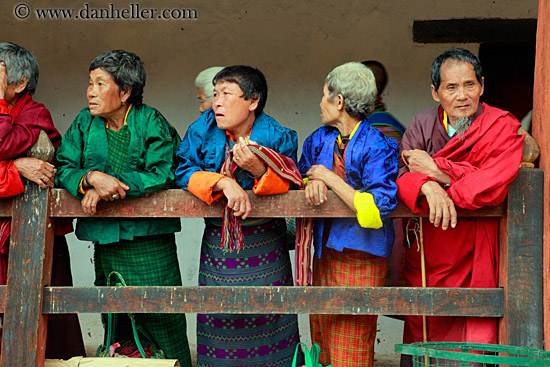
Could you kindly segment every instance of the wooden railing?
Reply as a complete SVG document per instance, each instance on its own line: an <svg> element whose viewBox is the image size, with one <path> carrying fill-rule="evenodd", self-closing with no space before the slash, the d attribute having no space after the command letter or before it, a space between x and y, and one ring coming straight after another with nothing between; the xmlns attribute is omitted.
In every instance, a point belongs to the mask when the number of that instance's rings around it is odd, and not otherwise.
<svg viewBox="0 0 550 367"><path fill-rule="evenodd" d="M26 192L12 199L0 199L0 217L12 217L12 231L7 286L0 286L0 311L4 316L0 366L43 366L46 341L47 314L117 312L149 313L304 313L414 315L500 317L499 343L538 348L542 348L542 192L543 172L535 169L523 169L510 187L507 201L499 206L472 211L459 210L459 217L499 217L501 222L500 247L500 289L370 287L360 288L338 287L49 287L54 236L52 226L56 217L84 217L79 201L62 189L43 190L33 183L25 182ZM192 195L182 190L167 190L130 200L99 204L97 217L221 217L221 202L208 206ZM354 213L331 192L326 203L318 207L307 206L303 192L292 191L286 194L275 196L259 196L249 193L253 209L250 217L353 217ZM418 217L401 203L391 217Z"/></svg>

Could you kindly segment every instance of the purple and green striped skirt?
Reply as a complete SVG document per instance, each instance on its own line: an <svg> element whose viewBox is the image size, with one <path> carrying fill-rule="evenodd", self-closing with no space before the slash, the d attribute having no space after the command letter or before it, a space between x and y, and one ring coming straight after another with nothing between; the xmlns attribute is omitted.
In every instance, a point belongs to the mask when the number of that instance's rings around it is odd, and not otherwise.
<svg viewBox="0 0 550 367"><path fill-rule="evenodd" d="M295 348L299 340L297 315L275 315L271 314L245 315L219 314L212 315L198 314L197 337L198 348L197 367L242 366L291 366ZM245 242L240 252L223 253L220 246L222 230L221 221L206 220L206 226L202 244L199 274L199 286L286 286L293 285L290 261L286 239L286 224L284 219L249 219L241 223Z"/></svg>

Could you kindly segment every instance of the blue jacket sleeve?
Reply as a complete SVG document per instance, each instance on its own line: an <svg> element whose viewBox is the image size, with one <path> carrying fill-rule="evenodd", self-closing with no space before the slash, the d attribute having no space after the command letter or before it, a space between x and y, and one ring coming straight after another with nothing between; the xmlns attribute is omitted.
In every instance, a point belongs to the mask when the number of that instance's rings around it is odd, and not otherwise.
<svg viewBox="0 0 550 367"><path fill-rule="evenodd" d="M375 204L380 212L381 217L387 216L394 210L398 203L397 196L397 186L395 182L397 176L398 164L398 145L395 140L384 136L377 130L373 128L369 133L366 141L371 142L368 153L364 155L365 159L361 176L362 187L359 191L372 193Z"/></svg>
<svg viewBox="0 0 550 367"><path fill-rule="evenodd" d="M207 117L214 114L211 110L205 112L194 122L189 127L180 145L176 154L176 160L177 164L175 172L175 183L176 187L187 190L189 181L193 173L204 170L202 164L204 157L201 153L201 148L205 142L204 137L206 130Z"/></svg>

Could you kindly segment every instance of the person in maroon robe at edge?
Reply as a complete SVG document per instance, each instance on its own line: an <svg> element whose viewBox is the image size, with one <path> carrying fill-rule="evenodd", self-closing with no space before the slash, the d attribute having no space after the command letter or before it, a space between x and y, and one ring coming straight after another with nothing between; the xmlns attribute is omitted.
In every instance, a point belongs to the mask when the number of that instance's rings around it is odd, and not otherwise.
<svg viewBox="0 0 550 367"><path fill-rule="evenodd" d="M50 114L44 105L33 101L32 97L37 85L39 73L38 62L32 53L14 43L0 43L0 197L10 197L22 193L24 189L21 176L39 185L43 188L53 187L55 170L53 165L36 158L26 157L26 153L38 139L41 130L45 131L56 150L61 141L61 136L54 125ZM50 315L48 320L46 354L46 358L63 359L85 355L84 345L77 314ZM65 234L72 231L71 220L56 220L55 225L54 247L51 286L72 286L72 278L69 255ZM0 284L6 285L10 231L11 227L9 219L0 219Z"/></svg>
<svg viewBox="0 0 550 367"><path fill-rule="evenodd" d="M516 134L521 123L510 113L479 102L485 88L479 58L467 50L457 48L446 51L436 58L431 67L432 97L440 105L416 114L403 137L398 184L398 197L416 213L429 213L429 218L423 218L423 229L427 287L456 287L497 288L498 256L498 218L457 218L456 207L473 210L486 206L495 206L504 201L509 185L517 175L522 158L523 137ZM497 319L476 317L427 317L427 340L434 341L497 343ZM404 277L408 286L421 287L421 262L417 244L413 242L405 251ZM403 343L423 342L422 316L406 316ZM401 366L411 365L410 356L403 356Z"/></svg>

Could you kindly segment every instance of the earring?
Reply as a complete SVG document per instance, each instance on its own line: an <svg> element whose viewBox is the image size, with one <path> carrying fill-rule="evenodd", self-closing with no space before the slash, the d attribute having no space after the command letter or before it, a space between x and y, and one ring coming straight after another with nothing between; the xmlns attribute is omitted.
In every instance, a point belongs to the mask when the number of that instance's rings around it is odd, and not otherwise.
<svg viewBox="0 0 550 367"><path fill-rule="evenodd" d="M122 106L125 106L126 105L125 101L122 101Z"/></svg>

